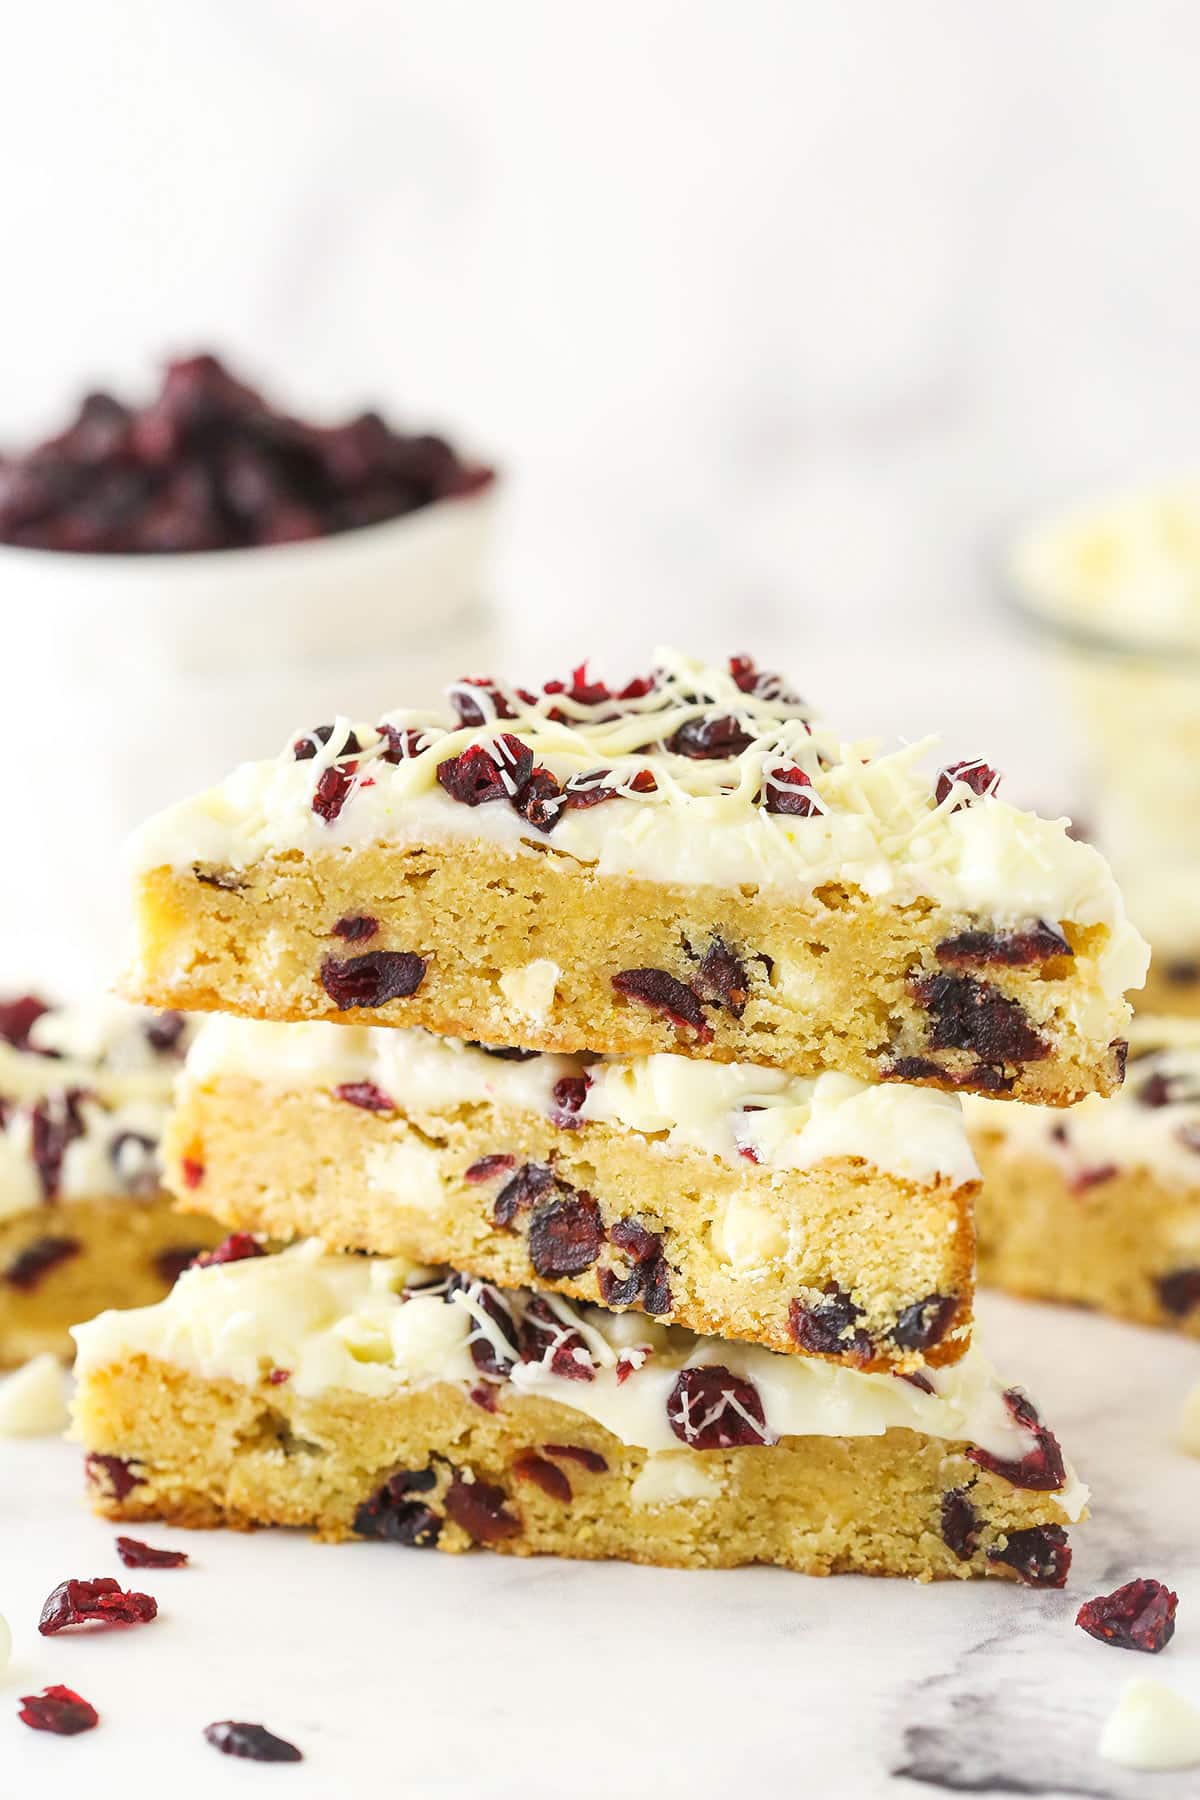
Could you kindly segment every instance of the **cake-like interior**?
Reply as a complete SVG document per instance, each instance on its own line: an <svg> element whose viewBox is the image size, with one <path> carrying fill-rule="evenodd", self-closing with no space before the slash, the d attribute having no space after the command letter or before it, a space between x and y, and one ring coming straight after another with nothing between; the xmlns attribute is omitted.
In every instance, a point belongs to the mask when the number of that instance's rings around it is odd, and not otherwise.
<svg viewBox="0 0 1200 1800"><path fill-rule="evenodd" d="M84 1441L95 1504L108 1515L197 1525L274 1523L309 1526L330 1539L355 1535L455 1550L476 1541L521 1555L544 1551L706 1567L763 1561L815 1573L846 1569L923 1576L1005 1575L1061 1586L1070 1558L1061 1526L1082 1516L1086 1495L1027 1396L1001 1386L976 1348L954 1366L913 1377L869 1373L701 1337L634 1314L617 1315L393 1261L353 1258L307 1243L280 1254L191 1270L158 1307L103 1316L78 1330L76 1434Z"/></svg>
<svg viewBox="0 0 1200 1800"><path fill-rule="evenodd" d="M923 745L882 756L874 745L845 746L816 726L782 682L736 657L724 673L664 652L654 673L615 693L582 672L537 694L491 682L463 682L451 690L452 717L397 711L374 726L340 720L299 735L277 760L243 766L222 786L152 820L139 836L138 952L127 982L134 998L278 1019L326 1018L427 1026L441 1033L548 1050L638 1055L683 1048L696 1057L977 1089L1061 1104L1120 1084L1129 990L1144 978L1146 954L1102 858L1056 823L1021 812L996 797L997 775L977 759L922 773Z"/></svg>
<svg viewBox="0 0 1200 1800"><path fill-rule="evenodd" d="M168 1179L184 1203L203 1207L232 1227L282 1238L313 1235L334 1247L450 1264L510 1288L532 1284L611 1306L631 1306L708 1333L872 1367L913 1368L956 1359L967 1348L972 1313L974 1165L957 1096L900 1084L870 1086L848 1075L793 1077L773 1068L699 1062L671 1054L624 1061L493 1051L416 1030L309 1024L281 1025L221 1017L206 1022L189 1056L167 1142Z"/></svg>

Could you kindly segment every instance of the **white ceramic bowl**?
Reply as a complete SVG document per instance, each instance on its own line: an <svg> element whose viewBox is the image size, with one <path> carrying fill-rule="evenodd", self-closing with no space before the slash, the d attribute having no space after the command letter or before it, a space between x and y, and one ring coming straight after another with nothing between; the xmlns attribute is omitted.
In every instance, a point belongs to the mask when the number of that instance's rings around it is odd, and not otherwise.
<svg viewBox="0 0 1200 1800"><path fill-rule="evenodd" d="M321 723L339 711L368 719L397 704L433 703L444 682L482 667L490 655L485 569L499 497L494 483L474 496L443 501L391 522L301 544L153 557L77 555L0 546L0 615L4 623L2 735L8 772L0 871L0 990L39 984L63 995L111 978L123 940L127 901L119 848L126 834L151 811L218 779L241 760L275 754L292 731Z"/></svg>

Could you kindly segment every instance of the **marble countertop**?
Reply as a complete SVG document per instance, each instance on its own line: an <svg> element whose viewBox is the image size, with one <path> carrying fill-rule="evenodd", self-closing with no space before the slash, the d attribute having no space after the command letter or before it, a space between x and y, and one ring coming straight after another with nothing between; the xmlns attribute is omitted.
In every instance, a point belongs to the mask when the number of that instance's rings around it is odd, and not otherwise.
<svg viewBox="0 0 1200 1800"><path fill-rule="evenodd" d="M984 1296L983 1333L997 1362L1028 1384L1093 1490L1093 1518L1074 1532L1075 1562L1066 1591L1037 1593L998 1583L920 1585L849 1577L820 1581L763 1569L711 1574L473 1555L454 1558L365 1544L331 1549L282 1532L243 1536L136 1528L149 1542L185 1545L191 1566L137 1577L161 1602L151 1629L40 1640L34 1625L44 1596L66 1575L120 1574L110 1526L88 1516L79 1498L78 1450L58 1442L0 1442L0 1532L7 1544L0 1607L14 1630L13 1664L0 1679L0 1795L88 1793L88 1800L127 1800L135 1790L191 1797L285 1791L292 1800L469 1793L481 1800L535 1800L556 1795L816 1795L863 1800L928 1792L1177 1800L1200 1793L1200 1773L1126 1774L1096 1756L1100 1728L1128 1677L1154 1675L1200 1703L1200 1465L1172 1447L1180 1403L1200 1374L1200 1345L1086 1315ZM1181 1594L1176 1640L1155 1660L1098 1644L1072 1627L1079 1601L1137 1575L1162 1578ZM17 1696L54 1681L77 1687L103 1715L97 1731L69 1741L28 1731L14 1719ZM204 1723L233 1716L263 1722L304 1749L303 1765L275 1769L218 1758L200 1736Z"/></svg>

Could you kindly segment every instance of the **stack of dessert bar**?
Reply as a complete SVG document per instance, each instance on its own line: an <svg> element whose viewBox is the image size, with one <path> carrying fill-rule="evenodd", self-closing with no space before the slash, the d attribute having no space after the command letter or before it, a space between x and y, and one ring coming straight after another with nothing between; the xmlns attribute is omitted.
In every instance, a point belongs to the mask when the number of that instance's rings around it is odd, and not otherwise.
<svg viewBox="0 0 1200 1800"><path fill-rule="evenodd" d="M99 1510L126 1519L305 1525L327 1536L702 1566L771 1562L802 1571L1001 1576L1061 1585L1085 1495L1029 1395L998 1380L972 1340L974 1165L957 1090L1065 1105L1121 1082L1128 988L1143 976L1145 952L1098 853L996 797L996 776L978 761L922 773L923 745L892 754L836 742L780 680L739 657L719 671L664 652L652 673L615 692L581 670L536 692L475 679L452 688L446 716L397 711L373 726L338 718L150 823L140 836L134 995L157 1004L218 1012L192 1048L167 1151L175 1191L233 1229L229 1241L155 1308L106 1315L80 1331L78 1425ZM262 1237L296 1242L264 1255Z"/></svg>
<svg viewBox="0 0 1200 1800"><path fill-rule="evenodd" d="M11 1368L42 1352L68 1358L73 1349L69 1328L105 1307L142 1305L166 1295L180 1270L219 1237L209 1220L180 1218L162 1186L158 1148L176 1076L181 1068L191 1024L177 1012L149 1013L113 1002L59 1009L26 995L0 1001L0 1368Z"/></svg>

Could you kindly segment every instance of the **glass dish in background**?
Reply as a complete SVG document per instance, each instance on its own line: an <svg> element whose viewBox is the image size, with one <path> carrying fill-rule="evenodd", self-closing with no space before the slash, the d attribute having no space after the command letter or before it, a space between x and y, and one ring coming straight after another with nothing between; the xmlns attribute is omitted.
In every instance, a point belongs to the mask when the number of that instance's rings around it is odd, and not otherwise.
<svg viewBox="0 0 1200 1800"><path fill-rule="evenodd" d="M1007 575L1023 617L1037 628L1049 650L1079 736L1086 789L1079 799L1089 835L1110 858L1133 918L1152 945L1154 962L1139 1004L1141 1009L1200 1015L1200 479L1199 475L1142 484L1045 517L1019 536L1008 558Z"/></svg>

